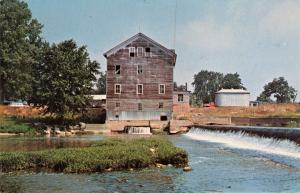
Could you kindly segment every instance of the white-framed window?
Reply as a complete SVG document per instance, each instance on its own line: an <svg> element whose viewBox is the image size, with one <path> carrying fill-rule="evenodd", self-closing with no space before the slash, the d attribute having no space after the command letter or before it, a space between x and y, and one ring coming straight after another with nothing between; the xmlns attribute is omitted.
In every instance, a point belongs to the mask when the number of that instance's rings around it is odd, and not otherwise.
<svg viewBox="0 0 300 193"><path fill-rule="evenodd" d="M139 57L144 56L144 48L142 47L137 47L137 56Z"/></svg>
<svg viewBox="0 0 300 193"><path fill-rule="evenodd" d="M138 111L142 111L142 103L138 103Z"/></svg>
<svg viewBox="0 0 300 193"><path fill-rule="evenodd" d="M143 84L137 84L136 86L136 90L137 94L143 94Z"/></svg>
<svg viewBox="0 0 300 193"><path fill-rule="evenodd" d="M146 57L150 57L151 53L150 51L150 47L146 47L145 50L145 55Z"/></svg>
<svg viewBox="0 0 300 193"><path fill-rule="evenodd" d="M183 94L178 94L178 102L183 102Z"/></svg>
<svg viewBox="0 0 300 193"><path fill-rule="evenodd" d="M121 84L115 84L115 94L121 94Z"/></svg>
<svg viewBox="0 0 300 193"><path fill-rule="evenodd" d="M117 75L121 74L121 66L119 65L115 65L115 74L119 74Z"/></svg>
<svg viewBox="0 0 300 193"><path fill-rule="evenodd" d="M137 65L137 74L143 74L143 66L141 65Z"/></svg>
<svg viewBox="0 0 300 193"><path fill-rule="evenodd" d="M135 47L129 47L129 55L130 57L134 57L135 55Z"/></svg>
<svg viewBox="0 0 300 193"><path fill-rule="evenodd" d="M159 108L163 108L163 102L159 102Z"/></svg>
<svg viewBox="0 0 300 193"><path fill-rule="evenodd" d="M159 94L165 94L165 84L159 84Z"/></svg>

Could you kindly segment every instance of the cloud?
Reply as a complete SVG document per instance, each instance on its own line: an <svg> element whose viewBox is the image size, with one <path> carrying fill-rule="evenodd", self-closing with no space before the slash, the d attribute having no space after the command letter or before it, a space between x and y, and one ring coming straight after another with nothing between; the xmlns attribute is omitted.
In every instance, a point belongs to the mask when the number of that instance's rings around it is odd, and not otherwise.
<svg viewBox="0 0 300 193"><path fill-rule="evenodd" d="M181 39L180 37L180 42L187 44L189 46L196 48L212 50L217 50L229 48L233 46L234 44L234 35L232 30L231 27L224 25L220 25L215 22L211 20L207 20L209 21L194 21L189 23L182 34Z"/></svg>
<svg viewBox="0 0 300 193"><path fill-rule="evenodd" d="M281 1L280 3L276 4L270 8L269 12L263 17L260 23L260 27L268 33L269 33L282 36L292 35L293 36L299 36L300 30L300 1Z"/></svg>

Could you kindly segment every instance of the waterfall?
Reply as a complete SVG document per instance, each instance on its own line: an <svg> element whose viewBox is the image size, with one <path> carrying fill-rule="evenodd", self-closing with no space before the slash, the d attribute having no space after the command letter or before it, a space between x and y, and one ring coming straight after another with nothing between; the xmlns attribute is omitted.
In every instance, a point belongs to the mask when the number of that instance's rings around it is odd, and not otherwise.
<svg viewBox="0 0 300 193"><path fill-rule="evenodd" d="M129 135L130 134L151 134L150 127L129 127L127 131Z"/></svg>
<svg viewBox="0 0 300 193"><path fill-rule="evenodd" d="M236 132L228 131L230 132L215 131L211 131L198 128L193 128L185 135L188 137L195 140L207 141L217 143L223 144L223 145L228 147L242 149L258 151L270 154L272 154L291 157L300 159L300 146L294 142L287 140L279 140L272 138L266 138L262 137L252 136L244 132Z"/></svg>

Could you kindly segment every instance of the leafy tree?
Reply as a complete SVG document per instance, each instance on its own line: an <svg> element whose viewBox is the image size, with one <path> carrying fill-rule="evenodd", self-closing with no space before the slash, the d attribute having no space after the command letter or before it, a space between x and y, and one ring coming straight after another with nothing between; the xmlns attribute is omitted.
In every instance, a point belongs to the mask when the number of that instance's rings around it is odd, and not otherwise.
<svg viewBox="0 0 300 193"><path fill-rule="evenodd" d="M204 103L206 103L214 101L215 95L215 91L216 93L219 89L223 79L223 75L222 73L204 70L203 70L196 74L194 76L194 82L191 84L195 87L194 94L195 96L197 101Z"/></svg>
<svg viewBox="0 0 300 193"><path fill-rule="evenodd" d="M46 47L43 55L42 62L37 65L34 72L35 80L33 87L34 91L30 101L36 106L45 108L45 113L55 114L59 121L63 124L66 117L71 115L72 116L76 113L82 112L87 106L89 98L87 94L91 92L93 86L93 82L96 81L96 74L98 73L99 65L96 61L92 61L90 60L85 46L77 47L76 43L72 40L68 40L61 43Z"/></svg>
<svg viewBox="0 0 300 193"><path fill-rule="evenodd" d="M245 89L245 88L242 83L241 78L240 78L238 73L233 73L235 74L229 73L224 76L221 84L221 88L228 89Z"/></svg>
<svg viewBox="0 0 300 193"><path fill-rule="evenodd" d="M31 74L32 66L38 62L38 57L40 54L40 48L42 41L40 37L42 26L36 19L32 19L31 13L27 5L24 1L12 0L0 0L0 103L2 103L4 99L26 99L31 91L31 84L32 78Z"/></svg>
<svg viewBox="0 0 300 193"><path fill-rule="evenodd" d="M276 78L271 82L270 82L264 86L264 90L257 99L259 101L265 102L269 102L272 101L271 96L275 97L277 103L285 103L293 101L294 102L296 98L297 94L297 92L293 87L289 86L288 82L283 78L285 77L278 77L280 78Z"/></svg>
<svg viewBox="0 0 300 193"><path fill-rule="evenodd" d="M97 94L106 94L106 71L105 73L101 72L99 72L99 76L100 75L98 79L96 84L97 88Z"/></svg>

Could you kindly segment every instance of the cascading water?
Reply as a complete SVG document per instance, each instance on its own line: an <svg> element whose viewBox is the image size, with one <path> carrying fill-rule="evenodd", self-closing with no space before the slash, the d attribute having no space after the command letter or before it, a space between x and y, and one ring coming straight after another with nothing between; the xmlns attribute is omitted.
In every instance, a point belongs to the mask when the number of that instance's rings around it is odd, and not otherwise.
<svg viewBox="0 0 300 193"><path fill-rule="evenodd" d="M269 154L273 154L282 156L286 156L294 158L300 159L300 146L293 142L288 140L277 140L273 138L266 138L262 137L252 136L244 132L230 132L212 131L206 130L199 128L193 128L185 135L188 137L195 140L207 141L216 143L220 143L228 147L241 149L252 150Z"/></svg>
<svg viewBox="0 0 300 193"><path fill-rule="evenodd" d="M130 134L151 134L150 127L129 127L127 131L129 135Z"/></svg>

